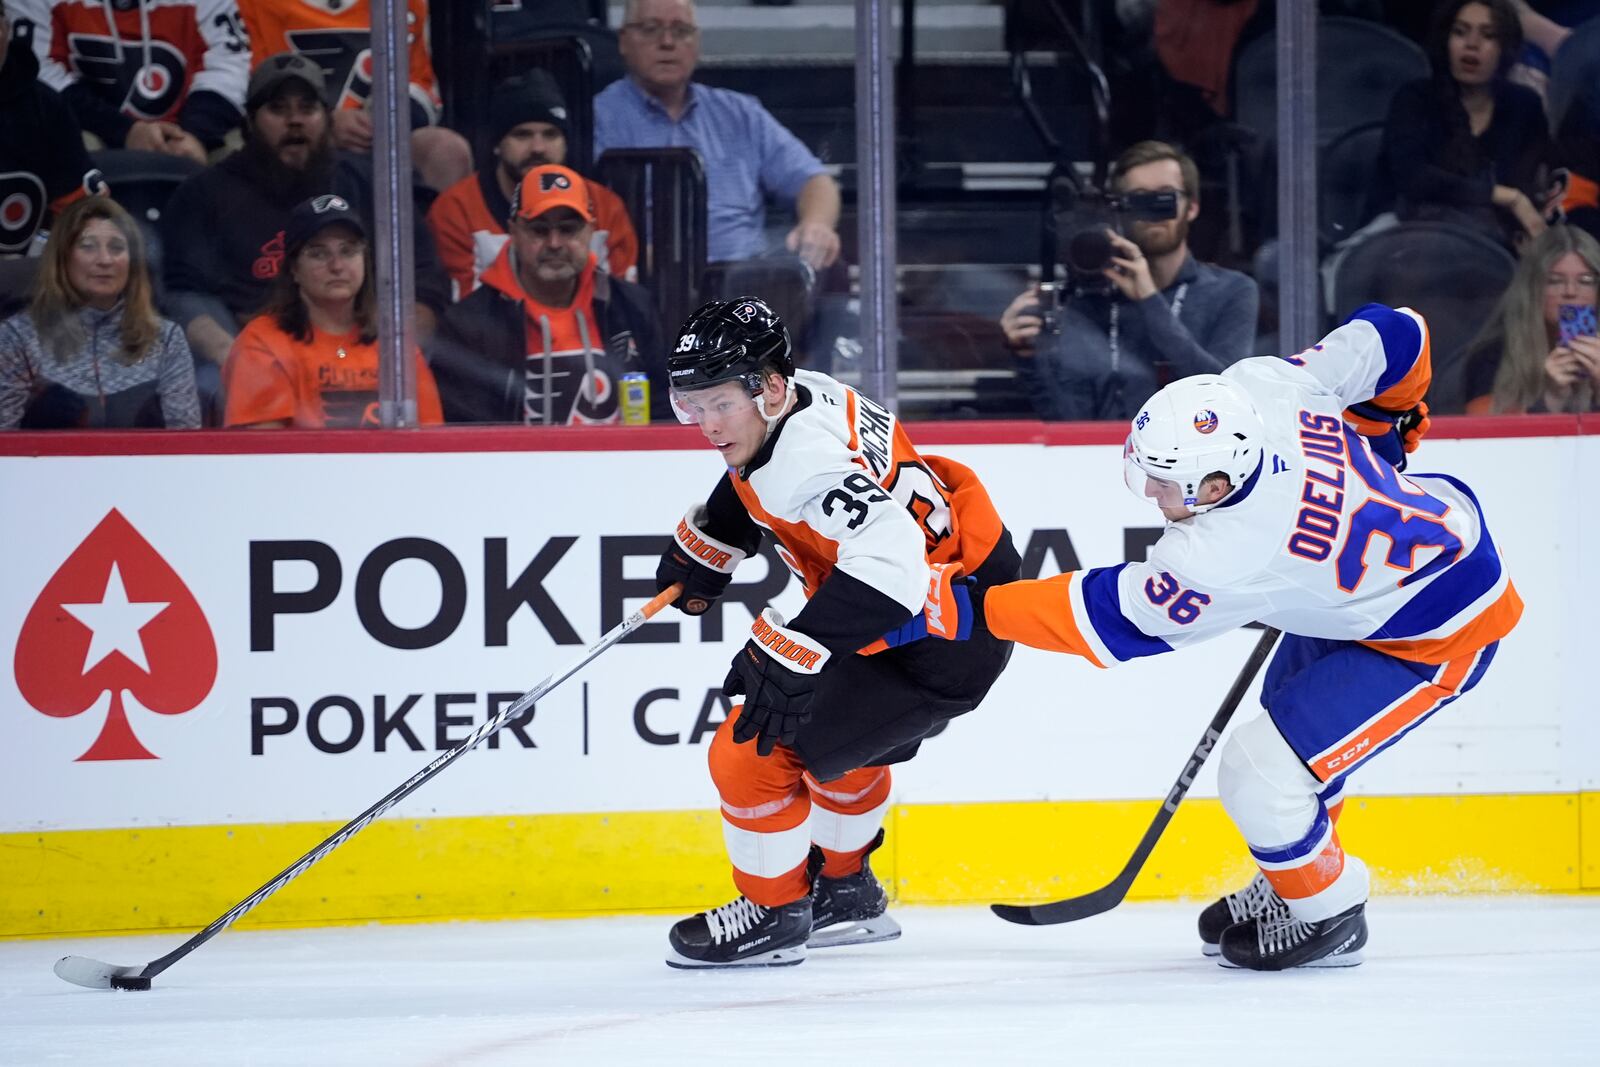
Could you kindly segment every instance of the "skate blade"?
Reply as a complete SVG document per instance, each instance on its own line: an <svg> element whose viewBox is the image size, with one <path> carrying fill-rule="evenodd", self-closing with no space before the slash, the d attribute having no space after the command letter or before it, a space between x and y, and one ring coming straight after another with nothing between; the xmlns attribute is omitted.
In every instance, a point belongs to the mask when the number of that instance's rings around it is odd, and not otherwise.
<svg viewBox="0 0 1600 1067"><path fill-rule="evenodd" d="M1340 968L1357 966L1363 962L1362 950L1358 949L1352 952L1325 957L1285 969L1294 970L1317 968ZM1245 969L1221 956L1219 949L1216 957L1220 966L1229 969Z"/></svg>
<svg viewBox="0 0 1600 1067"><path fill-rule="evenodd" d="M1216 943L1212 943L1202 942L1202 955L1208 957L1216 957L1220 956L1220 945Z"/></svg>
<svg viewBox="0 0 1600 1067"><path fill-rule="evenodd" d="M809 949L835 948L852 945L882 942L900 938L902 930L898 923L886 914L872 919L843 923L811 934L806 944Z"/></svg>
<svg viewBox="0 0 1600 1067"><path fill-rule="evenodd" d="M793 966L804 962L806 955L806 945L796 945L788 948L757 953L747 958L726 962L710 962L692 959L670 949L665 962L669 967L687 970L712 969L735 969L757 967L772 967Z"/></svg>

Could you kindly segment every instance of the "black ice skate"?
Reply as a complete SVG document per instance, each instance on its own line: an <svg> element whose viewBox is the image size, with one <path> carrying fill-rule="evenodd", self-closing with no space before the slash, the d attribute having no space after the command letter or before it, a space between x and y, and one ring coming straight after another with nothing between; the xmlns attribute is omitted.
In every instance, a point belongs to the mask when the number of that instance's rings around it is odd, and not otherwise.
<svg viewBox="0 0 1600 1067"><path fill-rule="evenodd" d="M680 921L669 932L670 953L665 962L675 968L718 968L748 966L795 966L805 960L807 938L812 927L812 909L810 896L775 908L762 907L742 895L730 903Z"/></svg>
<svg viewBox="0 0 1600 1067"><path fill-rule="evenodd" d="M1282 920L1290 916L1287 906L1263 874L1258 871L1253 879L1245 888L1221 898L1205 908L1199 918L1198 927L1204 955L1214 956L1219 954L1219 944L1223 931L1232 925L1254 919Z"/></svg>
<svg viewBox="0 0 1600 1067"><path fill-rule="evenodd" d="M818 877L812 896L812 925L807 947L815 949L888 941L899 937L902 931L897 922L886 914L887 894L870 869L870 854L882 845L884 834L881 829L863 857L861 869L856 873L839 878Z"/></svg>
<svg viewBox="0 0 1600 1067"><path fill-rule="evenodd" d="M1225 966L1257 970L1281 970L1296 967L1335 967L1354 966L1362 962L1361 951L1367 940L1367 928L1364 917L1364 904L1359 904L1329 919L1315 922L1303 922L1290 917L1283 919L1252 919L1230 926L1220 937L1221 963Z"/></svg>

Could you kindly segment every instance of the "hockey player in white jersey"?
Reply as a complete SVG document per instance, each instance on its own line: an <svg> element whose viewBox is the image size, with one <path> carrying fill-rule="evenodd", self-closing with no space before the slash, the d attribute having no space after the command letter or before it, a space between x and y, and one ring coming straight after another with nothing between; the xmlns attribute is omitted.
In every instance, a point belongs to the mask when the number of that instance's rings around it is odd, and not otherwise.
<svg viewBox="0 0 1600 1067"><path fill-rule="evenodd" d="M684 323L669 361L672 402L681 419L699 427L727 467L708 499L688 510L658 568L657 586L685 585L676 605L689 614L703 614L725 590L739 562L755 552L765 532L805 589L807 605L787 623L769 608L758 617L723 686L726 696L744 695L718 730L708 752L738 899L675 924L667 963L679 967L771 966L802 963L807 948L890 939L899 933L866 858L882 842L893 764L908 760L945 722L976 707L1004 667L1013 646L985 632L972 633L968 592L1016 579L1021 560L976 474L947 458L919 455L892 412L827 376L794 368L786 327L761 300L741 298L704 305Z"/></svg>
<svg viewBox="0 0 1600 1067"><path fill-rule="evenodd" d="M989 589L980 611L995 636L1083 657L1101 668L1184 647L1258 620L1285 633L1262 684L1265 713L1235 729L1220 755L1219 794L1261 871L1249 887L1208 907L1199 921L1203 947L1227 965L1261 970L1358 964L1367 935L1368 872L1361 860L1344 852L1336 829L1344 785L1353 772L1479 681L1523 610L1471 489L1449 474L1400 474L1427 425L1423 396L1432 376L1426 323L1415 312L1369 304L1313 348L1288 358L1247 358L1222 373L1181 379L1152 396L1133 421L1125 452L1125 477L1132 491L1157 503L1170 523L1146 560Z"/></svg>

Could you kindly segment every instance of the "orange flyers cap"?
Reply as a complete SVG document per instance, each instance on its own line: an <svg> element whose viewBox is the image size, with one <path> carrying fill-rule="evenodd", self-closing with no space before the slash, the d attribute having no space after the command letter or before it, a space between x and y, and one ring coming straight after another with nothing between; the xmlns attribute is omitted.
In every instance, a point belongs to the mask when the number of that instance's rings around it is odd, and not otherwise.
<svg viewBox="0 0 1600 1067"><path fill-rule="evenodd" d="M588 188L583 178L573 171L561 165L545 164L534 168L527 173L518 186L511 206L513 217L531 220L554 208L565 207L572 209L591 223L595 221Z"/></svg>

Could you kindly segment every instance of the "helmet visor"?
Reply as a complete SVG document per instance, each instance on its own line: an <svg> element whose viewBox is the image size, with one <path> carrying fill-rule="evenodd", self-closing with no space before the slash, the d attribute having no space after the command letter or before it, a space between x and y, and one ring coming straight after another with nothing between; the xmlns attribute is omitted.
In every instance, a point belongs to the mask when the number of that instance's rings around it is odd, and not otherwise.
<svg viewBox="0 0 1600 1067"><path fill-rule="evenodd" d="M757 403L742 380L731 380L695 389L669 389L669 401L680 423L703 426L739 416L747 408L755 409Z"/></svg>
<svg viewBox="0 0 1600 1067"><path fill-rule="evenodd" d="M1131 435L1125 448L1124 465L1124 482L1135 496L1154 501L1159 507L1192 507L1195 502L1192 498L1187 498L1182 485L1175 481L1158 477L1147 472L1136 460Z"/></svg>

